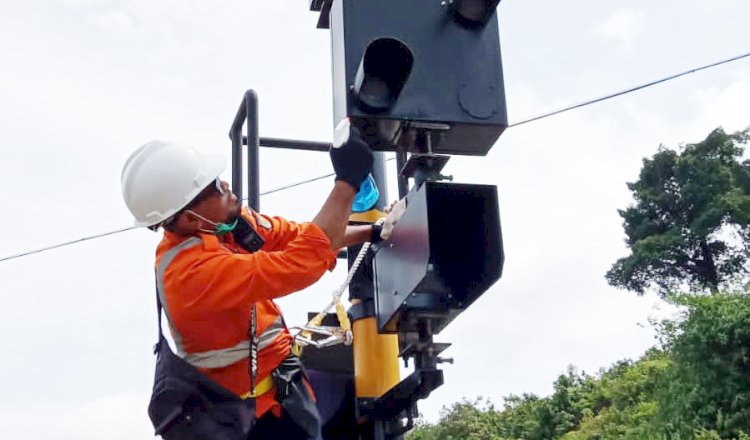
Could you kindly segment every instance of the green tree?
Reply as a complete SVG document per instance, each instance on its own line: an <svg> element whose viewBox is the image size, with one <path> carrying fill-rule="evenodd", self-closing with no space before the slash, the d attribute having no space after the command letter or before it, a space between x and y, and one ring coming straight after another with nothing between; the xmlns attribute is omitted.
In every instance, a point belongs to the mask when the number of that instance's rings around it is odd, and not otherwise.
<svg viewBox="0 0 750 440"><path fill-rule="evenodd" d="M605 276L611 285L642 293L653 286L662 295L679 290L686 285L716 292L720 286L741 280L746 274L745 265L750 249L750 161L741 161L743 150L741 146L750 139L750 128L730 135L720 128L715 130L702 142L685 145L680 152L663 147L650 159L645 159L638 181L627 184L635 199L635 205L619 212L624 221L626 243L631 251L630 255L617 261Z"/></svg>
<svg viewBox="0 0 750 440"><path fill-rule="evenodd" d="M436 425L420 424L406 436L410 440L505 440L500 434L500 430L498 426L497 413L492 405L483 399L477 399L473 401L464 400L454 404L450 408L441 410L440 422Z"/></svg>
<svg viewBox="0 0 750 440"><path fill-rule="evenodd" d="M655 398L662 377L669 366L668 354L652 348L641 360L632 363L626 361L618 362L603 373L592 389L592 396L596 396L596 404L591 411L586 411L579 427L563 436L561 440L622 440L663 439L660 427L656 421L658 406Z"/></svg>
<svg viewBox="0 0 750 440"><path fill-rule="evenodd" d="M721 293L709 296L681 296L676 298L677 303L687 307L686 318L677 324L668 346L672 358L671 367L665 379L663 388L658 399L660 423L668 434L675 438L690 438L700 432L714 432L721 438L735 438L750 434L750 297L747 293L735 294Z"/></svg>

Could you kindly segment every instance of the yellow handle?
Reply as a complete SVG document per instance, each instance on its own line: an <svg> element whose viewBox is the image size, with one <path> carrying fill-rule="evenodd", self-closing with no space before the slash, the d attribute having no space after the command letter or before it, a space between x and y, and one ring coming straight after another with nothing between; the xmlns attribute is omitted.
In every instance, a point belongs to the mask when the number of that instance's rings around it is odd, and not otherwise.
<svg viewBox="0 0 750 440"><path fill-rule="evenodd" d="M340 300L336 300L335 304L336 312L340 327L343 331L347 332L351 330L351 324L347 313L343 305Z"/></svg>

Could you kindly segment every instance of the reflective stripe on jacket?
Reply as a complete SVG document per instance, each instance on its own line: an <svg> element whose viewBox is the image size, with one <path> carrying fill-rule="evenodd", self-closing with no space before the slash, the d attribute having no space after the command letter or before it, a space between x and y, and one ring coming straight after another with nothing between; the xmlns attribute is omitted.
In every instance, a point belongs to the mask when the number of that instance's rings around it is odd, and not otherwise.
<svg viewBox="0 0 750 440"><path fill-rule="evenodd" d="M243 210L243 214L266 242L261 250L252 254L235 245L230 234L222 241L214 235L204 234L194 237L182 237L167 231L157 249L156 267L158 288L178 355L200 369L211 378L238 395L249 392L248 356L249 352L248 330L251 304L256 304L259 350L258 381L264 379L289 354L292 337L283 322L281 312L273 300L309 286L335 265L336 252L330 249L330 241L318 226L310 223L299 224L276 217L269 217ZM258 397L257 412L259 417L273 407L278 415L278 404L271 392Z"/></svg>

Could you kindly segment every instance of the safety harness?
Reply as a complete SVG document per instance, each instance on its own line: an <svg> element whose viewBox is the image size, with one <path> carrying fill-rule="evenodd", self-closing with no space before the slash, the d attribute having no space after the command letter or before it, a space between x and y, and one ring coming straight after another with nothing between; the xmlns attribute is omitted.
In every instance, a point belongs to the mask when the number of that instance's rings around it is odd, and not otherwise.
<svg viewBox="0 0 750 440"><path fill-rule="evenodd" d="M293 351L297 356L301 356L304 347L309 345L319 348L323 348L343 343L350 346L353 342L353 336L350 319L341 301L342 294L348 287L371 247L373 242L369 241L363 244L359 251L350 268L345 282L332 292L332 301L319 313L311 319L302 327L291 327L299 332L294 336ZM334 307L339 323L339 327L323 326L322 323L327 313ZM382 225L386 218L381 218L374 224ZM313 334L322 335L322 339L313 339Z"/></svg>

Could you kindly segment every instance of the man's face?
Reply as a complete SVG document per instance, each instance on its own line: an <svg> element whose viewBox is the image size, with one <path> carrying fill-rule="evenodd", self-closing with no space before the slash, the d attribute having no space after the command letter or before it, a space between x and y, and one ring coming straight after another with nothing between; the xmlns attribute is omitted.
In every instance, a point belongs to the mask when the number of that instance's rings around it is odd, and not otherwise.
<svg viewBox="0 0 750 440"><path fill-rule="evenodd" d="M229 191L229 183L217 179L216 183L212 183L199 194L178 217L176 232L184 234L194 234L200 229L213 229L213 226L207 224L187 211L192 211L216 223L231 223L233 219L240 215L241 209L241 204L236 195Z"/></svg>
<svg viewBox="0 0 750 440"><path fill-rule="evenodd" d="M226 223L231 222L234 218L240 214L241 204L237 197L229 189L229 185L226 181L217 180L217 184L211 183L198 197L201 199L190 209L193 211L217 223Z"/></svg>

